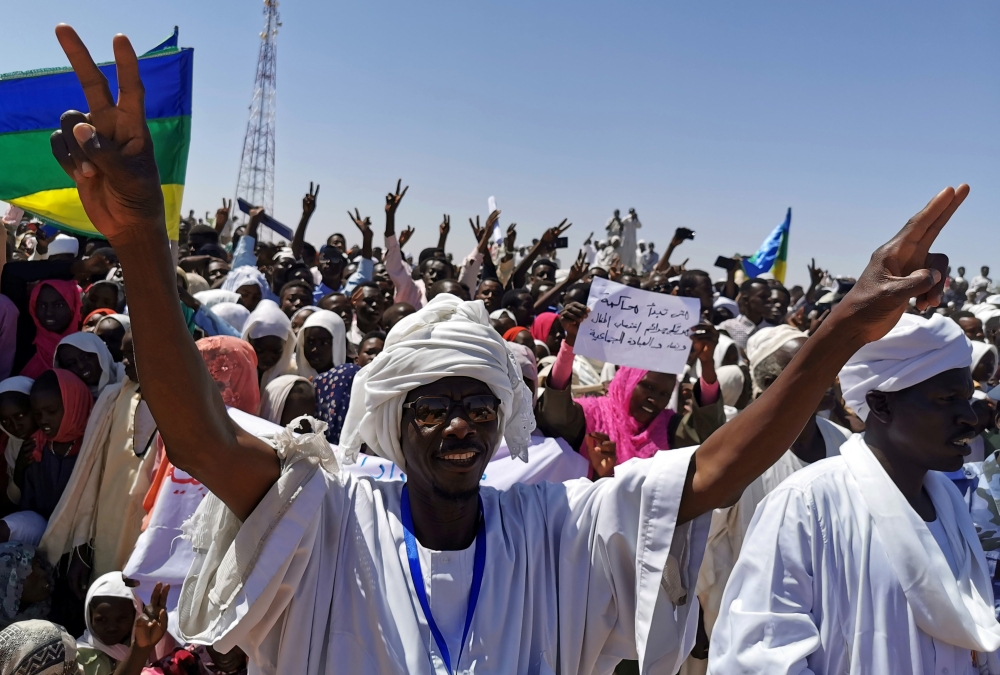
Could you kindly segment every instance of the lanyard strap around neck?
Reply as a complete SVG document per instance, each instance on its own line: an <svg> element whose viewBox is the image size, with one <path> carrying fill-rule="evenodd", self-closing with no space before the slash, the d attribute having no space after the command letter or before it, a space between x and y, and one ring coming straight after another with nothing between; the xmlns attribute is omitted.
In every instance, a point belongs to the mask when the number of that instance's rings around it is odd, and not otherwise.
<svg viewBox="0 0 1000 675"><path fill-rule="evenodd" d="M407 555L411 577L420 605L432 634L449 672L453 672L449 651L445 640L433 617L426 594L416 541L413 531L413 525L407 488L404 484L401 496L401 514ZM459 653L453 665L458 667L468 635L480 593L484 574L486 551L485 518L482 500L479 496L479 522L477 534L472 585L470 591L463 635Z"/></svg>

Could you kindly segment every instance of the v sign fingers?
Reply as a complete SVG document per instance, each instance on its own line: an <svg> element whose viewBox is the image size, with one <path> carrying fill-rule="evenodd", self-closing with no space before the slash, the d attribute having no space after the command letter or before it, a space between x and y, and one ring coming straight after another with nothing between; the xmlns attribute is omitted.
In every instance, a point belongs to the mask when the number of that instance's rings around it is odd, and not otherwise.
<svg viewBox="0 0 1000 675"><path fill-rule="evenodd" d="M72 28L63 24L56 28L56 35L82 86L90 111L87 115L72 110L63 117L60 130L52 134L51 143L54 157L76 184L84 209L97 230L114 245L145 237L165 229L163 197L144 111L144 88L139 75L138 60L128 39L121 35L114 37L114 50L119 80L119 101L116 105L105 77L91 57L86 47Z"/></svg>

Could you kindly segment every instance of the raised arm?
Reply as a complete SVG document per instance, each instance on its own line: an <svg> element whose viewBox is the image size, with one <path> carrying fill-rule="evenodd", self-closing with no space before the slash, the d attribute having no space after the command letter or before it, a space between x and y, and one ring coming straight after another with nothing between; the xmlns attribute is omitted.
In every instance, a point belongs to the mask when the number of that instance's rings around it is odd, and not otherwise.
<svg viewBox="0 0 1000 675"><path fill-rule="evenodd" d="M445 251L447 239L450 232L450 216L444 213L442 222L439 226L439 234L438 247L441 251Z"/></svg>
<svg viewBox="0 0 1000 675"><path fill-rule="evenodd" d="M685 233L694 234L686 228L676 228L675 232L666 250L663 255L654 267L655 272L666 272L670 266L670 258L673 252L686 238Z"/></svg>
<svg viewBox="0 0 1000 675"><path fill-rule="evenodd" d="M512 276L512 280L513 288L520 288L524 286L525 280L528 272L544 246L555 243L556 239L572 226L572 223L567 223L567 219L565 219L557 226L546 230L538 241L515 269Z"/></svg>
<svg viewBox="0 0 1000 675"><path fill-rule="evenodd" d="M581 250L578 255L578 257L570 269L565 279L554 286L548 291L543 294L535 301L534 308L536 312L543 311L547 308L555 305L566 289L584 277L588 269L585 252Z"/></svg>
<svg viewBox="0 0 1000 675"><path fill-rule="evenodd" d="M55 32L83 87L90 111L88 115L72 110L61 116L61 129L51 135L52 152L65 171L74 179L88 217L119 255L128 295L135 353L142 390L163 439L171 462L203 483L244 520L280 475L277 456L267 444L238 428L228 416L220 394L188 332L177 296L175 274L166 233L164 206L152 144L144 113L144 91L134 50L124 34L113 38L119 81L117 106L106 80L73 28L60 24Z"/></svg>
<svg viewBox="0 0 1000 675"><path fill-rule="evenodd" d="M227 201L224 197L222 200L222 206L217 210L214 225L216 232L221 234L229 220L232 204L232 199Z"/></svg>
<svg viewBox="0 0 1000 675"><path fill-rule="evenodd" d="M309 192L303 197L302 206L302 214L291 243L292 252L296 259L301 259L305 232L309 222L316 208L316 201L320 187L318 183L315 186L315 191L312 182L310 182Z"/></svg>
<svg viewBox="0 0 1000 675"><path fill-rule="evenodd" d="M680 505L679 523L716 508L734 503L746 487L789 448L813 413L823 395L849 357L863 345L881 338L895 325L908 307L910 298L915 298L918 312L940 303L947 264L947 256L928 253L936 237L969 192L968 185L947 188L937 195L888 242L877 250L855 286L803 346L789 365L765 393L739 415L708 438L695 453Z"/></svg>

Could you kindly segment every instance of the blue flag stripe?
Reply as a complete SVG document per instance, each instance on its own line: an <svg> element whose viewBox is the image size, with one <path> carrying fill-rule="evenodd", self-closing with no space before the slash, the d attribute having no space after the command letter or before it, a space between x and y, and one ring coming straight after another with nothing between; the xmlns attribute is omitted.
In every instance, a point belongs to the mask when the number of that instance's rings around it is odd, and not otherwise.
<svg viewBox="0 0 1000 675"><path fill-rule="evenodd" d="M60 116L66 111L73 109L87 112L88 106L81 86L72 70L0 80L0 133L34 131L58 128ZM193 49L185 49L139 59L140 74L146 90L146 114L148 119L190 116L192 103ZM107 78L113 95L117 96L118 83L116 65L107 64L99 67Z"/></svg>

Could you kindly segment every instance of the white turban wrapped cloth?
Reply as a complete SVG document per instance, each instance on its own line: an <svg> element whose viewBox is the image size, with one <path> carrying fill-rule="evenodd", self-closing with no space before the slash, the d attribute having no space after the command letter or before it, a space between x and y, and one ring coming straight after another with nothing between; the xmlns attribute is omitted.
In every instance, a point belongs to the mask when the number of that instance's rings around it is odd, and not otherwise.
<svg viewBox="0 0 1000 675"><path fill-rule="evenodd" d="M406 464L401 448L402 405L409 391L448 377L468 377L485 383L499 400L499 425L512 455L526 462L531 433L535 427L531 395L522 379L522 371L501 337L490 325L483 301L465 301L446 293L437 296L426 306L397 323L388 334L383 352L355 375L349 409L345 418L340 449L348 463L355 461L363 442L376 454L392 461L406 472ZM491 455L496 452L501 440L498 436L496 446L490 449Z"/></svg>
<svg viewBox="0 0 1000 675"><path fill-rule="evenodd" d="M760 363L783 347L789 341L800 338L807 338L806 334L787 324L781 324L777 326L763 328L752 334L747 341L746 351L752 383L756 392L760 393L763 389L756 380L756 368Z"/></svg>
<svg viewBox="0 0 1000 675"><path fill-rule="evenodd" d="M955 321L936 314L927 319L911 314L904 314L886 336L863 347L849 359L839 375L845 401L864 421L870 411L865 398L869 391L896 392L918 384L946 371L958 368L970 368L972 361L972 347L961 328Z"/></svg>

